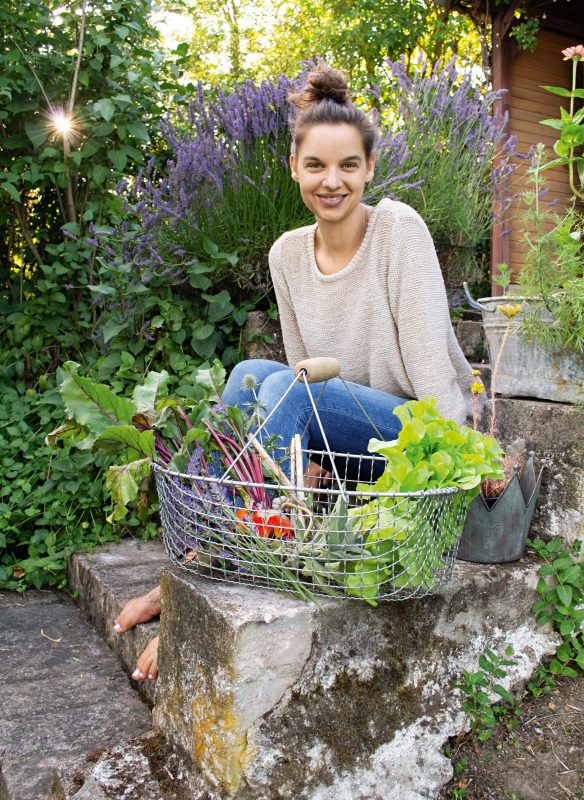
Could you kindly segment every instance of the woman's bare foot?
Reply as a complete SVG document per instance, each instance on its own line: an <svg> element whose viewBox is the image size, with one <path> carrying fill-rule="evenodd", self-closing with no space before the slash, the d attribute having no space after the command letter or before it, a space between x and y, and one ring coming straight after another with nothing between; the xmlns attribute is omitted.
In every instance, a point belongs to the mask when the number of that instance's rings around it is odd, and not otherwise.
<svg viewBox="0 0 584 800"><path fill-rule="evenodd" d="M114 632L121 634L141 623L147 622L160 614L161 607L160 598L160 586L156 586L154 589L142 596L132 599L126 603L118 616L114 621Z"/></svg>
<svg viewBox="0 0 584 800"><path fill-rule="evenodd" d="M136 668L132 674L132 679L137 680L155 679L158 677L157 656L159 637L155 636L148 644L143 652L138 659L136 664Z"/></svg>

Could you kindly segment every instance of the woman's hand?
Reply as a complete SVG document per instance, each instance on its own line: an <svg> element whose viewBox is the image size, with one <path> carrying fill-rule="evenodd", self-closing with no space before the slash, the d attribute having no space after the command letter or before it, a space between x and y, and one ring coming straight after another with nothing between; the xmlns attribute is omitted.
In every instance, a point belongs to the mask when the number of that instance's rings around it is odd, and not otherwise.
<svg viewBox="0 0 584 800"><path fill-rule="evenodd" d="M332 473L314 462L309 461L304 474L304 485L306 488L318 490L319 489L326 489L331 485Z"/></svg>

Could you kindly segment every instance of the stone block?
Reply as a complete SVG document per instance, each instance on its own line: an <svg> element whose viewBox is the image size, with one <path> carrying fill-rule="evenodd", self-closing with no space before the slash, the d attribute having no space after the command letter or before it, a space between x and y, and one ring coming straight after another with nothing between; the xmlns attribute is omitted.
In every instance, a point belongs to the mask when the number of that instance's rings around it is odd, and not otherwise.
<svg viewBox="0 0 584 800"><path fill-rule="evenodd" d="M437 595L412 601L385 603L374 609L362 602L322 599L318 607L284 594L228 583L216 583L174 567L162 573L163 609L159 658L160 670L153 720L194 765L198 789L209 800L419 800L433 798L452 775L452 767L441 751L448 738L463 731L466 722L458 695L451 687L464 669L477 669L477 659L487 646L500 653L512 644L518 664L509 670L508 686L526 680L545 655L554 652L559 640L549 629L537 626L529 608L535 599L536 563L526 561L492 568L457 563L452 582Z"/></svg>
<svg viewBox="0 0 584 800"><path fill-rule="evenodd" d="M534 451L536 465L544 465L544 470L541 492L532 523L531 533L563 537L568 543L584 536L584 413L574 405L544 401L498 397L496 403L497 415L496 434L503 444L508 443L518 437L525 438L528 450Z"/></svg>
<svg viewBox="0 0 584 800"><path fill-rule="evenodd" d="M140 625L120 636L113 631L113 622L126 601L150 590L159 582L160 572L168 563L162 543L158 541L125 540L117 544L105 546L93 553L74 555L68 564L68 581L70 590L75 593L79 606L118 657L128 675L134 670L136 661L150 639L159 633L159 620ZM139 691L152 703L154 695L154 685L150 680L135 684Z"/></svg>
<svg viewBox="0 0 584 800"><path fill-rule="evenodd" d="M482 322L480 321L462 319L454 322L453 326L457 339L466 358L471 362L483 362L488 360L488 353L486 349L485 340Z"/></svg>

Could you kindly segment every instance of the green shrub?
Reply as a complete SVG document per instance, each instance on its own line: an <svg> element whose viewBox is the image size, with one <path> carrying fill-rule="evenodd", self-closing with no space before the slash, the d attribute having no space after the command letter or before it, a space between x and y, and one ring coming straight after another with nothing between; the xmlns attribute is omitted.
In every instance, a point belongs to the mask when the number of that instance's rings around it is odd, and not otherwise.
<svg viewBox="0 0 584 800"><path fill-rule="evenodd" d="M22 590L28 586L64 586L66 559L74 552L119 539L124 529L107 524L104 475L93 454L67 449L52 450L45 445L44 438L62 419L62 404L57 389L51 388L41 394L29 389L23 395L3 384L0 405L0 467L3 473L0 488L0 588ZM125 525L125 530L132 530L142 537L153 535L156 531L151 524L140 528L137 518L131 518Z"/></svg>

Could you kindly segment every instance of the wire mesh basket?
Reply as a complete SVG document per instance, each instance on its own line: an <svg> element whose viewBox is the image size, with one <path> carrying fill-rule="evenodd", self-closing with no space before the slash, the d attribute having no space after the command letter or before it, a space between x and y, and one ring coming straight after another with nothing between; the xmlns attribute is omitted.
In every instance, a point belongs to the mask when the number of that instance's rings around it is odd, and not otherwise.
<svg viewBox="0 0 584 800"><path fill-rule="evenodd" d="M436 592L449 581L471 496L456 486L408 493L379 492L376 483L387 462L382 456L332 452L316 406L329 378L338 376L381 440L381 434L350 387L340 376L340 364L334 359L308 359L296 365L293 380L271 412L262 421L258 413L257 426L234 459L219 477L196 466L188 470L194 474L174 472L157 464L154 469L160 503L164 543L173 564L215 579L293 592L304 599L314 599L315 594L360 599L374 605L380 600L400 600L419 597ZM302 449L300 434L294 436L290 448L266 453L260 434L297 381L303 381L326 449L321 451ZM267 473L273 480L244 482L235 467L246 451L256 449L267 469L258 471L263 478ZM311 462L322 465L331 477L330 487L309 488L304 479L306 467ZM323 383L317 400L313 399L310 383ZM290 478L281 467L282 462L289 465Z"/></svg>
<svg viewBox="0 0 584 800"><path fill-rule="evenodd" d="M382 457L306 451L302 455L311 462L334 457L341 487L310 491L300 485L250 484L222 478L177 473L155 465L155 477L160 502L164 543L173 564L217 580L248 584L292 592L307 600L322 595L366 600L373 605L382 600L402 600L436 593L450 579L467 508L466 493L454 487L414 493L382 493L366 490L375 483L375 475L386 462ZM245 509L240 497L252 487L267 492L272 507L261 512Z"/></svg>

